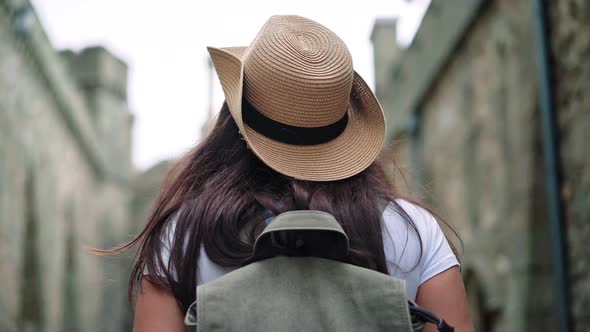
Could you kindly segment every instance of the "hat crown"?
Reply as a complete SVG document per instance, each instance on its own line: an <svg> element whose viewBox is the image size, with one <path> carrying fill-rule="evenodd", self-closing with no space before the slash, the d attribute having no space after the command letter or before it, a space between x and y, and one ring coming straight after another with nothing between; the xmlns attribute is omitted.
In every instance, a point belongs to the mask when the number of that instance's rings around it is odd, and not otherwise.
<svg viewBox="0 0 590 332"><path fill-rule="evenodd" d="M304 127L319 127L329 125L341 119L348 110L354 74L351 55L343 41L334 33L318 23L302 17L294 16L273 16L263 27L247 51L244 61L244 75L243 96L259 112L276 121L290 125Z"/></svg>

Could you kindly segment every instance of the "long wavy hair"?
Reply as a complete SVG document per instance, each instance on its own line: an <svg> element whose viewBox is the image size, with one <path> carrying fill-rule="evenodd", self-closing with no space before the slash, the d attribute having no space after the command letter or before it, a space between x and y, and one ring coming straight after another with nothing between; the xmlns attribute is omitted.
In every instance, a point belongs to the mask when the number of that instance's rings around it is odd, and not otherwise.
<svg viewBox="0 0 590 332"><path fill-rule="evenodd" d="M397 195L379 163L375 162L361 173L346 179L327 182L317 182L298 180L281 174L269 168L252 153L241 135L225 103L218 116L215 126L203 142L190 151L169 170L144 229L131 242L108 252L117 253L138 245L129 282L129 296L132 303L141 278L145 277L157 287L171 291L181 309L185 312L196 297L197 267L202 247L212 262L224 267L239 267L247 264L252 257L254 241L266 224L264 220L271 214L279 214L288 210L307 209L320 210L332 214L341 225L349 237L350 245L349 263L388 274L383 245L382 219L382 202L393 203L411 228L417 232L413 221L396 202ZM161 254L164 250L170 253L169 260L164 261Z"/></svg>

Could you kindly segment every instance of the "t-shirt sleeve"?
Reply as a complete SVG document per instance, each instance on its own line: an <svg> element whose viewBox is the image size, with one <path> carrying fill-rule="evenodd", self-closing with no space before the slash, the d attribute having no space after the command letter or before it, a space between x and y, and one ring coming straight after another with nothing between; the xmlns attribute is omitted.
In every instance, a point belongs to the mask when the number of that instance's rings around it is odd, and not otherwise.
<svg viewBox="0 0 590 332"><path fill-rule="evenodd" d="M420 261L420 273L418 286L422 284L431 278L444 271L452 267L460 265L447 240L442 230L434 216L426 210L411 203L405 202L400 204L404 209L412 218L421 237L423 249Z"/></svg>
<svg viewBox="0 0 590 332"><path fill-rule="evenodd" d="M160 237L161 245L161 251L157 254L160 256L162 264L167 265L170 258L170 253L174 236L176 226L177 218L177 214L173 214L165 227L162 232ZM154 271L153 271L155 275L161 277L165 277L165 273L160 266L156 266ZM142 274L147 275L151 274L146 265ZM172 276L176 279L176 271L172 271Z"/></svg>
<svg viewBox="0 0 590 332"><path fill-rule="evenodd" d="M425 234L428 234L428 238L425 242L424 247L425 248L421 263L420 285L440 273L454 266L458 266L459 263L437 221L430 213L426 212L428 214L427 221L427 229Z"/></svg>
<svg viewBox="0 0 590 332"><path fill-rule="evenodd" d="M202 245L201 244L198 266L196 269L197 275L197 284L202 284L213 280L233 270L235 268L222 267L211 261ZM177 213L171 216L160 236L161 246L161 251L158 253L165 267L169 262L172 245L174 240L177 222L179 213ZM167 277L161 267L156 266L153 274L159 277ZM177 273L173 265L170 269L171 277L176 281L178 280ZM188 241L189 237L187 235L184 239L183 249L187 251ZM145 266L143 273L145 275L150 275L150 271Z"/></svg>

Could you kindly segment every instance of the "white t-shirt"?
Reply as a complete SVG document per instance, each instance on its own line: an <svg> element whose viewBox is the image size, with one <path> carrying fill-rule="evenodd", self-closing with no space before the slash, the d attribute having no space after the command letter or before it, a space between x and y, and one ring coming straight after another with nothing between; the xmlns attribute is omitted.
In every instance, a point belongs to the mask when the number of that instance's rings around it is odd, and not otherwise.
<svg viewBox="0 0 590 332"><path fill-rule="evenodd" d="M434 276L450 268L459 264L435 218L427 211L422 208L404 200L396 200L402 209L411 217L421 237L422 243L422 254L420 258L420 240L415 232L396 210L392 203L384 211L382 216L384 223L383 234L384 248L389 274L406 281L406 295L408 299L415 300L418 287L423 283ZM202 246L198 266L197 281L199 285L213 280L233 270L233 268L224 268L211 261ZM161 254L164 262L168 262L169 248L176 222L172 221L168 238L164 245L164 249Z"/></svg>

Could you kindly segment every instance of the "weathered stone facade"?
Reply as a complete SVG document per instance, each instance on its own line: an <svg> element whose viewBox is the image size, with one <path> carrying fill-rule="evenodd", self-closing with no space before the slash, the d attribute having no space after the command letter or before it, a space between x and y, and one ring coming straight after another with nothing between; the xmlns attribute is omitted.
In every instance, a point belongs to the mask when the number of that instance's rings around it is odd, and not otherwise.
<svg viewBox="0 0 590 332"><path fill-rule="evenodd" d="M133 220L138 216L145 216L148 203L142 202L146 189L135 186L137 176L131 166L131 135L132 117L127 108L127 66L101 47L88 48L78 53L68 51L58 53L52 47L27 0L0 0L0 274L2 278L0 297L0 331L131 331L131 311L126 297L130 257L99 257L88 252L83 246L106 248L123 243L136 233L141 223Z"/></svg>
<svg viewBox="0 0 590 332"><path fill-rule="evenodd" d="M565 204L566 223L568 228L569 262L571 274L572 311L577 323L577 331L590 331L590 157L588 145L590 138L590 2L582 0L551 1L551 36L556 92L556 106L558 111L561 164L563 172L563 184L562 193Z"/></svg>
<svg viewBox="0 0 590 332"><path fill-rule="evenodd" d="M538 95L537 53L534 36L534 15L532 1L474 1L460 7L454 2L432 2L412 45L404 51L394 46L392 38L378 38L393 32L396 26L387 20L377 20L372 37L375 49L377 94L388 116L388 138L401 165L411 170L408 174L411 189L434 207L459 230L464 243L463 270L477 331L556 331L557 327L551 251L546 202ZM588 331L588 300L590 296L590 232L588 227L590 216L590 160L584 146L590 137L590 100L584 93L590 86L590 51L589 6L582 0L552 2L552 37L555 62L562 163L565 179L562 189L567 210L566 223L569 235L570 279L572 286L572 315L576 331Z"/></svg>

